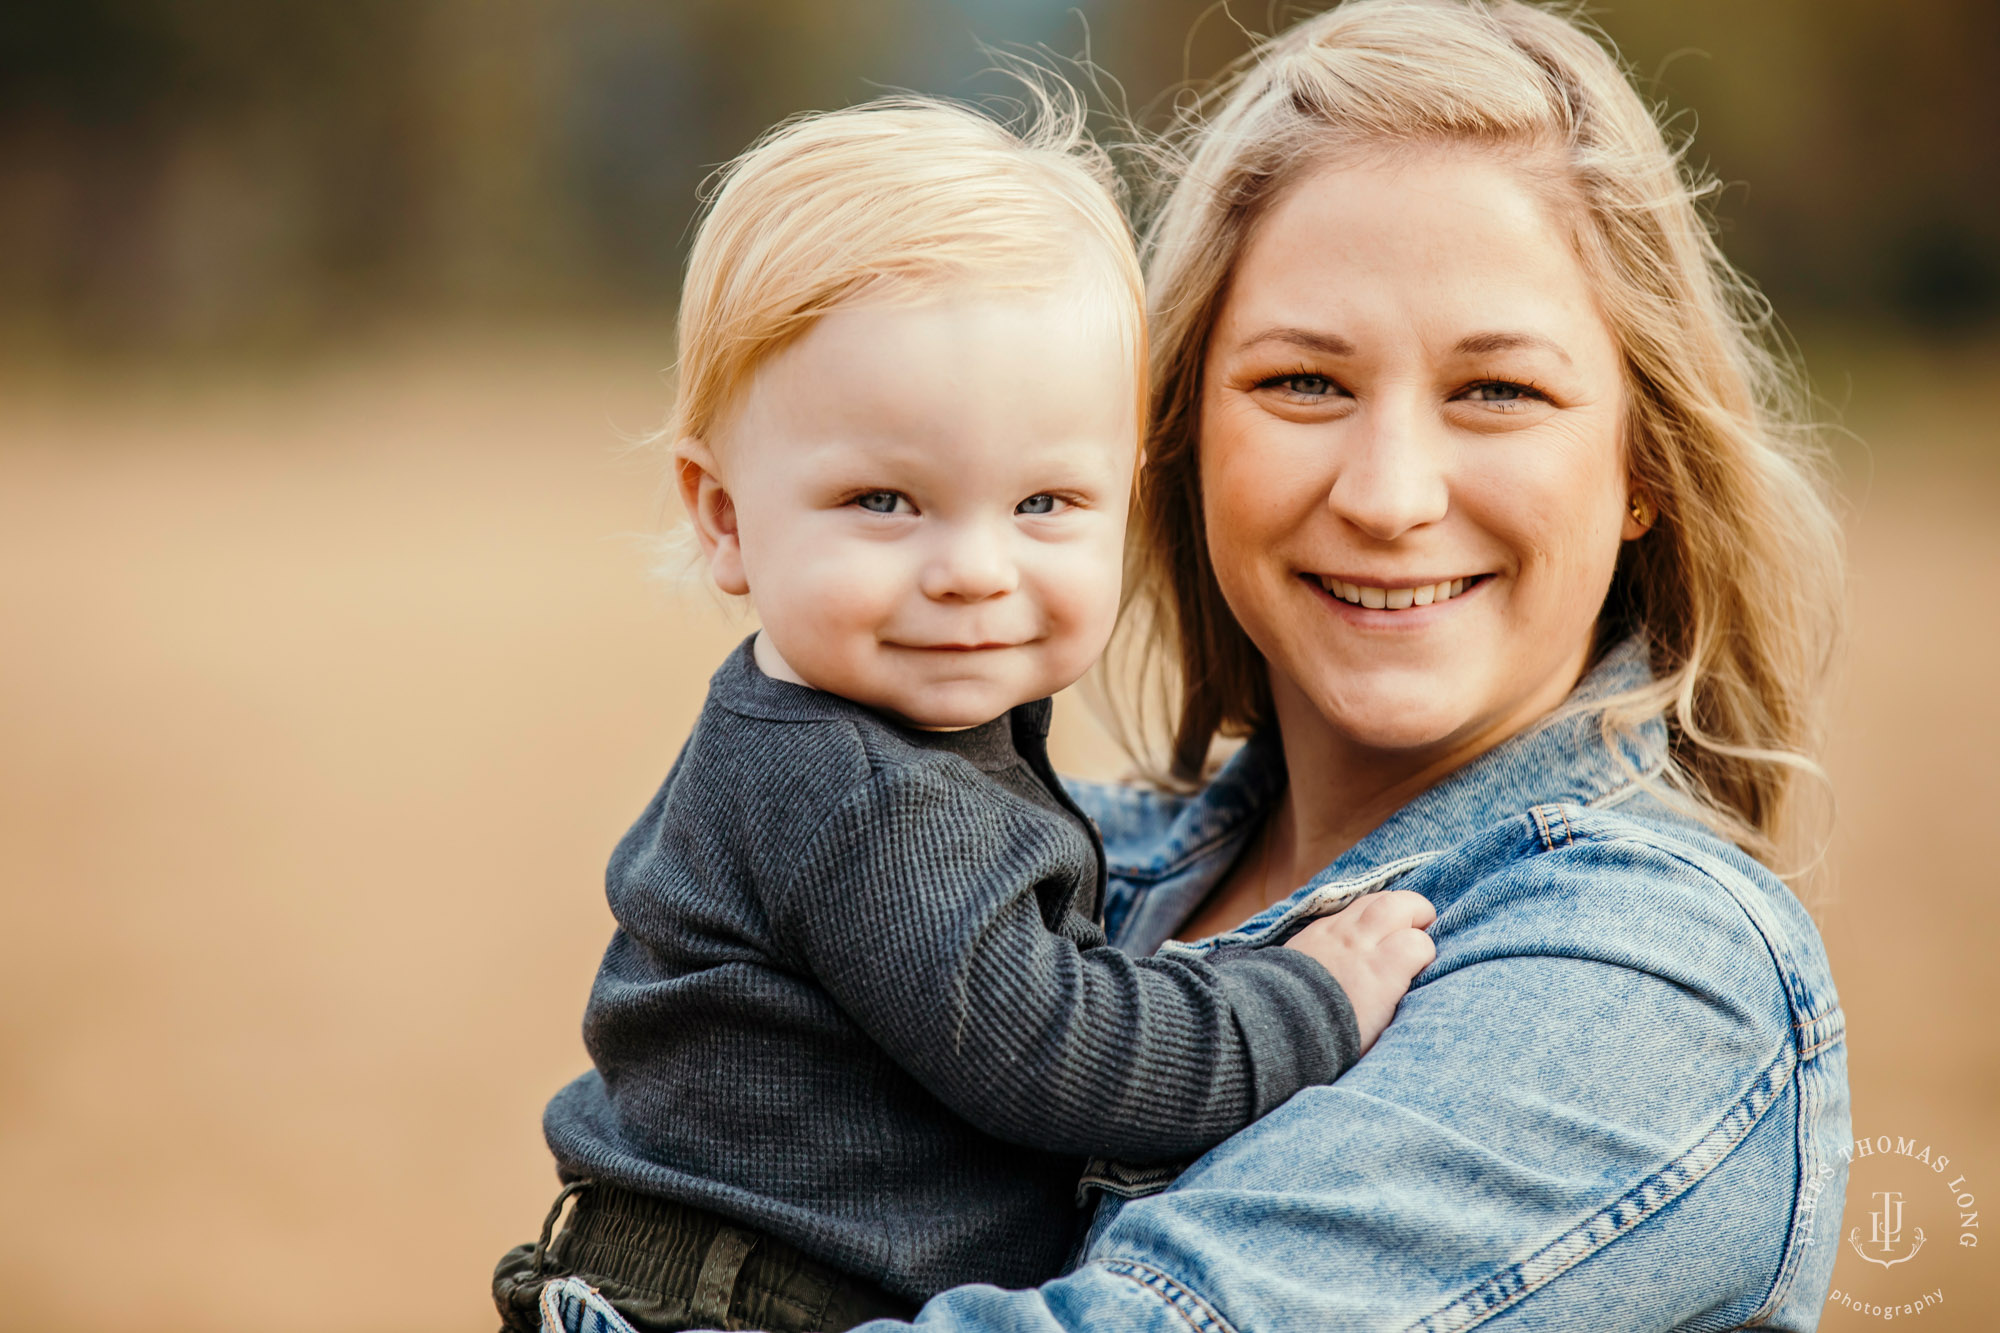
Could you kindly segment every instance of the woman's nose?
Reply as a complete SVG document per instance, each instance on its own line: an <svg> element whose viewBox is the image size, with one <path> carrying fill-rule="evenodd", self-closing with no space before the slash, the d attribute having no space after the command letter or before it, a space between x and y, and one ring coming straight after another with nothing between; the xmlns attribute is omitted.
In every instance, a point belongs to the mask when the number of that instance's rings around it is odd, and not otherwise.
<svg viewBox="0 0 2000 1333"><path fill-rule="evenodd" d="M1337 468L1327 497L1330 508L1369 537L1389 542L1413 529L1443 519L1450 501L1444 454L1447 444L1424 430L1420 407L1379 400L1351 422L1338 447Z"/></svg>
<svg viewBox="0 0 2000 1333"><path fill-rule="evenodd" d="M959 526L945 536L926 563L921 578L921 590L930 599L944 601L979 601L1012 592L1018 585L1018 571L1001 536L982 523Z"/></svg>

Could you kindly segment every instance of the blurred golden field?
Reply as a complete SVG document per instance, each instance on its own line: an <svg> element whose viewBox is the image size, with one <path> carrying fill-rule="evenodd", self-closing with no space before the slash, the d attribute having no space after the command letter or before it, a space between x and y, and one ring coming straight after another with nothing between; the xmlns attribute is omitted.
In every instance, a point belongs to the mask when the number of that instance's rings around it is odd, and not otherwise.
<svg viewBox="0 0 2000 1333"><path fill-rule="evenodd" d="M485 1277L501 1249L533 1234L554 1184L537 1119L545 1097L583 1065L577 1020L610 924L598 883L606 853L671 762L713 667L746 626L708 598L648 579L646 539L661 523L656 461L623 445L663 412L663 333L599 328L586 333L408 335L360 353L246 366L16 374L0 381L0 876L11 943L0 981L0 1270L7 1330L393 1333L492 1328ZM1999 353L1844 343L1814 355L1822 386L1861 441L1841 448L1852 535L1854 632L1832 757L1842 812L1820 913L1849 1013L1856 1131L1928 1141L2000 1209L2000 989L1994 961L2000 695L1990 685L2000 632L1977 614L2000 579L2000 473L1988 424ZM1845 1252L1834 1285L1876 1302L1941 1287L1926 1328L1981 1329L2000 1323L2000 1274L1953 1241L1959 1220L1912 1196L1910 1221L1933 1229L1933 1248L1906 1268L1875 1269ZM1076 772L1118 765L1082 708L1060 715L1059 759ZM1842 1232L1868 1221L1866 1198L1851 1198ZM1829 1330L1875 1322L1834 1308Z"/></svg>

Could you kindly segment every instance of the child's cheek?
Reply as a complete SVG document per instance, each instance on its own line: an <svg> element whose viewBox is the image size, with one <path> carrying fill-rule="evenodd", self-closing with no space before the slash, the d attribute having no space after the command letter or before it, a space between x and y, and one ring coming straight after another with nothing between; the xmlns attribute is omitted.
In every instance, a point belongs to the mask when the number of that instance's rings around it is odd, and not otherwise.
<svg viewBox="0 0 2000 1333"><path fill-rule="evenodd" d="M1096 540L1051 552L1059 562L1044 571L1038 581L1043 622L1053 639L1050 666L1066 676L1080 675L1103 653L1116 620L1121 582L1121 551L1115 526Z"/></svg>
<svg viewBox="0 0 2000 1333"><path fill-rule="evenodd" d="M832 633L871 634L892 615L903 586L911 581L902 569L903 559L892 544L849 542L821 552L801 552L798 579L802 614L822 623Z"/></svg>

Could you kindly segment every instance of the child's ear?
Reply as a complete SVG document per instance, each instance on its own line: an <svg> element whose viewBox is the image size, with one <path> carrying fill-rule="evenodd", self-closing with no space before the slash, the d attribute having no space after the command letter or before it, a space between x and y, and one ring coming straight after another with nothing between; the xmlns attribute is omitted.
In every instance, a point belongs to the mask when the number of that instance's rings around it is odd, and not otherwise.
<svg viewBox="0 0 2000 1333"><path fill-rule="evenodd" d="M702 440L687 436L676 443L674 453L677 488L709 570L719 590L734 595L746 595L750 589L744 569L734 504L718 473L713 454Z"/></svg>

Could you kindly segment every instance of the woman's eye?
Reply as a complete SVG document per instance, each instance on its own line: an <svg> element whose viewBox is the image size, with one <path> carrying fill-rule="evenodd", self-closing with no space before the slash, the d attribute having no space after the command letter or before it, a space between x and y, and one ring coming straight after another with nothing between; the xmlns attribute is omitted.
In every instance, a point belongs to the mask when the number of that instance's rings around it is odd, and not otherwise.
<svg viewBox="0 0 2000 1333"><path fill-rule="evenodd" d="M1306 397L1326 397L1339 391L1332 379L1322 375L1301 373L1277 377L1265 382L1264 387L1276 387L1296 395Z"/></svg>
<svg viewBox="0 0 2000 1333"><path fill-rule="evenodd" d="M859 507L868 512L882 514L893 514L899 512L914 512L914 508L903 495L897 492L884 490L866 493L857 497L853 502Z"/></svg>
<svg viewBox="0 0 2000 1333"><path fill-rule="evenodd" d="M1046 493L1039 493L1021 501L1016 507L1015 513L1021 515L1044 515L1053 514L1062 503L1056 496Z"/></svg>
<svg viewBox="0 0 2000 1333"><path fill-rule="evenodd" d="M1459 396L1470 401L1488 403L1505 404L1544 400L1546 396L1530 386L1512 382L1489 381L1473 384Z"/></svg>

